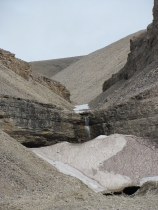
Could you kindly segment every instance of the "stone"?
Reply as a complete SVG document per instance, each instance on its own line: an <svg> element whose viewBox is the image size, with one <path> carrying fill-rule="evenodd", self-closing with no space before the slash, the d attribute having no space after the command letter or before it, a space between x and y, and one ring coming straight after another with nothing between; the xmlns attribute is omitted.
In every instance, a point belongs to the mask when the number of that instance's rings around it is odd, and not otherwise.
<svg viewBox="0 0 158 210"><path fill-rule="evenodd" d="M91 112L89 117L90 121L90 125L93 137L98 135L97 131L99 127L101 134L105 134L107 135L115 133L128 134L132 134L138 136L150 137L156 139L158 139L158 78L158 26L157 28L158 22L157 1L155 0L154 4L153 13L154 18L152 23L147 27L147 31L144 32L130 40L130 52L128 56L127 62L123 68L109 79L104 82L103 87L103 92L93 100L89 104L90 108L96 111Z"/></svg>
<svg viewBox="0 0 158 210"><path fill-rule="evenodd" d="M66 87L64 86L59 82L52 79L46 78L48 77L40 76L35 76L35 81L36 81L41 84L43 85L55 93L69 102L71 102L70 99L70 91L66 89Z"/></svg>
<svg viewBox="0 0 158 210"><path fill-rule="evenodd" d="M70 93L61 83L51 79L49 79L36 73L33 73L32 68L32 67L29 63L15 57L15 54L11 53L11 52L0 49L0 64L4 65L4 66L13 71L17 74L22 77L26 80L28 81L30 80L34 82L36 81L37 82L44 86L45 86L52 91L69 102L70 102Z"/></svg>
<svg viewBox="0 0 158 210"><path fill-rule="evenodd" d="M55 144L55 143L63 141L76 142L82 142L88 140L88 135L85 129L84 125L85 123L83 118L79 115L73 112L62 110L59 106L59 108L52 104L43 104L36 101L17 98L9 96L1 96L0 101L0 128L21 143L26 146L31 147L35 147Z"/></svg>
<svg viewBox="0 0 158 210"><path fill-rule="evenodd" d="M22 59L15 58L15 54L12 53L8 51L6 51L2 49L0 49L0 63L2 64L13 71L17 74L24 78L24 79L28 80L32 79L32 69L30 65L26 62L21 60Z"/></svg>

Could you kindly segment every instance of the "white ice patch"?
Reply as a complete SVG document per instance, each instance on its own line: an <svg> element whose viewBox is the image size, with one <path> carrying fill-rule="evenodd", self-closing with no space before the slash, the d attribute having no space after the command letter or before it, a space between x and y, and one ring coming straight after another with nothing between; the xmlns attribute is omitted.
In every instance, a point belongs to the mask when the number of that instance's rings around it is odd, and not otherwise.
<svg viewBox="0 0 158 210"><path fill-rule="evenodd" d="M109 136L105 135L99 135L99 136L94 139L103 139Z"/></svg>
<svg viewBox="0 0 158 210"><path fill-rule="evenodd" d="M84 113L82 112L86 111L90 110L90 106L89 108L88 104L84 104L80 105L75 106L75 108L73 110L77 113Z"/></svg>
<svg viewBox="0 0 158 210"><path fill-rule="evenodd" d="M90 188L94 190L96 192L101 192L105 190L105 187L101 186L98 182L86 176L80 171L69 165L61 162L59 161L54 161L42 155L37 153L37 152L33 150L33 152L41 158L45 160L55 167L56 169L57 167L58 171L64 174L73 176L74 177L75 177L80 180Z"/></svg>
<svg viewBox="0 0 158 210"><path fill-rule="evenodd" d="M107 137L102 135L97 138L87 142L80 144L74 144L65 142L59 143L54 145L41 148L36 148L32 149L35 153L53 165L61 172L65 174L68 174L75 177L79 179L89 187L96 192L104 191L106 192L117 191L131 185L131 178L109 171L101 171L100 166L107 160L114 156L119 152L125 147L127 142L125 138L120 135L116 134Z"/></svg>
<svg viewBox="0 0 158 210"><path fill-rule="evenodd" d="M158 176L154 176L152 177L146 177L140 180L140 186L142 186L145 182L150 181L158 181Z"/></svg>

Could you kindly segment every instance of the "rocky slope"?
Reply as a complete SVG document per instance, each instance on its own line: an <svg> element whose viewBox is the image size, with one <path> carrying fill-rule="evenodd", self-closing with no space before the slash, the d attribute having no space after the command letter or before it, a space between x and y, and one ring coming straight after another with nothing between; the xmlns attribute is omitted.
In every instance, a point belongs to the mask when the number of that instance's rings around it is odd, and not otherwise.
<svg viewBox="0 0 158 210"><path fill-rule="evenodd" d="M40 61L33 61L28 63L32 66L33 72L38 73L48 78L50 78L64 69L73 63L81 59L84 56L76 56L78 57L74 57L66 58L56 59Z"/></svg>
<svg viewBox="0 0 158 210"><path fill-rule="evenodd" d="M65 100L44 86L39 83L35 81L28 81L23 78L15 73L11 70L5 67L4 65L0 64L0 95L7 95L9 96L22 98L24 99L35 100L41 103L49 104L53 104L57 106L59 106L64 109L71 110L72 110L73 106Z"/></svg>
<svg viewBox="0 0 158 210"><path fill-rule="evenodd" d="M44 77L39 74L35 73L33 73L31 65L28 63L15 57L15 54L13 54L7 51L0 49L0 64L1 64L14 72L25 79L25 80L34 82L35 84L35 81L39 83L44 86L45 86L53 92L66 100L70 102L70 93L62 84L58 82Z"/></svg>
<svg viewBox="0 0 158 210"><path fill-rule="evenodd" d="M153 23L148 26L147 31L142 34L138 37L130 41L130 45L131 51L128 57L127 63L118 73L113 75L110 79L105 81L103 85L103 92L97 97L89 103L90 107L93 109L101 109L98 111L94 111L94 117L91 121L92 125L96 120L96 116L98 116L98 121L94 123L100 124L100 129L104 133L108 134L113 133L133 134L139 136L146 136L158 139L158 72L158 26L157 28L158 21L157 2L156 0L153 12L154 18Z"/></svg>
<svg viewBox="0 0 158 210"><path fill-rule="evenodd" d="M19 59L15 58L15 54L11 53L8 51L6 51L2 49L0 49L0 64L2 64L13 71L17 74L24 78L24 79L28 80L32 78L32 69L30 65L26 62Z"/></svg>
<svg viewBox="0 0 158 210"><path fill-rule="evenodd" d="M55 93L69 102L71 102L70 99L70 91L66 89L66 87L64 86L59 82L48 78L43 76L37 75L39 76L34 75L35 81L41 84L49 89Z"/></svg>
<svg viewBox="0 0 158 210"><path fill-rule="evenodd" d="M125 64L127 60L127 56L130 50L130 39L135 36L137 36L144 31L141 31L126 37L106 47L90 54L82 58L54 76L52 78L62 83L71 93L71 100L78 104L88 103L102 92L102 86L103 82L112 76L112 74L117 73Z"/></svg>
<svg viewBox="0 0 158 210"><path fill-rule="evenodd" d="M73 112L73 106L67 101L58 95L63 95L62 96L69 100L69 93L64 86L59 83L46 78L40 77L31 77L32 79L28 81L31 72L30 68L28 74L22 74L26 72L22 65L19 72L14 72L17 60L13 55L14 58L11 63L10 69L0 63L0 128L14 137L23 144L28 146L32 146L49 145L58 142L66 140L72 142L76 141L77 142L88 140L87 138L87 134L84 127L84 120L78 115ZM8 59L8 51L6 57ZM9 57L13 54L9 53ZM21 61L22 64L26 62ZM53 92L57 92L58 94L56 94Z"/></svg>

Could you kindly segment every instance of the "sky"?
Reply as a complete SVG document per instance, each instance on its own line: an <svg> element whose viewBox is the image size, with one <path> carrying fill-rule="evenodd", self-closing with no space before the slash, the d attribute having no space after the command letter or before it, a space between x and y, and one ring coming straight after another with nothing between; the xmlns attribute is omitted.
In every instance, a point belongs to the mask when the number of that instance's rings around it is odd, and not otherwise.
<svg viewBox="0 0 158 210"><path fill-rule="evenodd" d="M77 56L82 55L86 55L110 44L130 34L146 28L152 21L153 17L152 16L153 0L0 0L0 48L7 50L15 54L19 58L26 61L33 61L53 59Z"/></svg>

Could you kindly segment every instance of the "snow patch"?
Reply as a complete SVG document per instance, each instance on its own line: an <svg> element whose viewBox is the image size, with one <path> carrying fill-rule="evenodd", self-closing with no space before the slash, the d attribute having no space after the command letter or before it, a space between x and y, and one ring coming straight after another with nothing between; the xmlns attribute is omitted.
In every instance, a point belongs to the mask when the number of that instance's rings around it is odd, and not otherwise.
<svg viewBox="0 0 158 210"><path fill-rule="evenodd" d="M109 136L105 135L99 135L99 136L94 139L103 139Z"/></svg>
<svg viewBox="0 0 158 210"><path fill-rule="evenodd" d="M146 177L140 180L140 186L142 186L145 182L150 181L158 181L158 176L154 176L152 177Z"/></svg>
<svg viewBox="0 0 158 210"><path fill-rule="evenodd" d="M75 112L76 113L84 113L82 112L90 110L90 106L89 108L88 104L84 104L80 105L75 106L75 108L73 109Z"/></svg>
<svg viewBox="0 0 158 210"><path fill-rule="evenodd" d="M75 177L80 180L90 188L94 190L96 192L101 192L105 190L105 187L101 186L98 182L86 176L80 171L69 165L61 162L59 161L54 161L40 154L39 154L35 151L33 152L41 158L45 160L55 167L56 169L57 167L58 171L64 174L73 176L74 177Z"/></svg>

